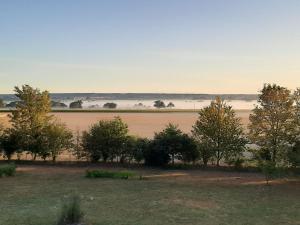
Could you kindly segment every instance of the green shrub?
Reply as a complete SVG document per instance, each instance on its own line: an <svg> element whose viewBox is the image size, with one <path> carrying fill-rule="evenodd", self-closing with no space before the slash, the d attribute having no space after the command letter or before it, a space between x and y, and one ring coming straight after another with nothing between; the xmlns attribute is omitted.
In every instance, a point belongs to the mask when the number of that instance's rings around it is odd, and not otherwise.
<svg viewBox="0 0 300 225"><path fill-rule="evenodd" d="M0 177L7 176L7 177L12 176L14 176L16 172L16 168L15 164L7 164L5 165L1 165L0 168Z"/></svg>
<svg viewBox="0 0 300 225"><path fill-rule="evenodd" d="M271 161L262 161L259 166L261 170L265 177L266 183L268 185L270 180L274 179L279 176L280 172L278 168L276 167L276 163Z"/></svg>
<svg viewBox="0 0 300 225"><path fill-rule="evenodd" d="M83 224L83 217L84 215L82 211L81 212L80 202L80 198L77 196L73 196L68 202L64 204L62 209L61 214L59 217L57 225L68 225Z"/></svg>
<svg viewBox="0 0 300 225"><path fill-rule="evenodd" d="M127 179L134 176L134 174L132 172L122 171L117 172L101 170L87 170L86 173L86 177L89 178L106 178L123 179Z"/></svg>

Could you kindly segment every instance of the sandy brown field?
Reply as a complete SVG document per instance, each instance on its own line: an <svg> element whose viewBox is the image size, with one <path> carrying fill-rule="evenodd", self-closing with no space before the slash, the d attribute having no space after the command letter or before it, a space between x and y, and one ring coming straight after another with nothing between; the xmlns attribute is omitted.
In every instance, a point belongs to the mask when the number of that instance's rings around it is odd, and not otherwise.
<svg viewBox="0 0 300 225"><path fill-rule="evenodd" d="M100 120L109 120L117 116L119 116L128 124L130 133L136 135L143 137L153 137L154 133L160 131L164 128L166 124L171 123L177 124L185 132L190 132L190 131L198 116L196 112L183 112L153 113L149 112L145 113L130 113L118 112L114 113L98 112L57 112L53 113L59 120L67 125L71 130L75 131L77 130L82 131L87 129L93 124ZM244 110L237 110L237 116L239 116L244 126L248 125L250 111ZM8 120L7 113L0 113L0 123L7 127L9 123Z"/></svg>

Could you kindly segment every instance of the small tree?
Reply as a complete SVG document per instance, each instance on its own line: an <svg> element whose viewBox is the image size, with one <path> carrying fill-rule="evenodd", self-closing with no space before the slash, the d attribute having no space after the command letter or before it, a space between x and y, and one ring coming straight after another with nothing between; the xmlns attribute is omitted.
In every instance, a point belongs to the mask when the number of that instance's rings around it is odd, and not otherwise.
<svg viewBox="0 0 300 225"><path fill-rule="evenodd" d="M292 143L295 138L295 128L297 127L294 121L294 108L293 103L294 101L288 89L277 85L265 84L259 97L259 105L255 107L250 116L249 135L250 140L259 147L257 150L262 160L270 160L274 163L283 163L287 157L288 150L292 145Z"/></svg>
<svg viewBox="0 0 300 225"><path fill-rule="evenodd" d="M19 100L16 105L16 109L12 113L10 116L10 120L12 124L12 133L18 134L18 143L21 149L30 151L34 157L34 158L43 151L44 143L44 137L43 132L53 117L48 114L51 109L49 93L46 91L41 92L39 89L34 89L28 85L24 85L20 88L15 86L16 97L20 99Z"/></svg>
<svg viewBox="0 0 300 225"><path fill-rule="evenodd" d="M4 131L0 137L0 149L2 150L5 157L6 159L10 161L13 154L19 150L20 150L19 143L19 136L15 131L15 130L9 128L5 130Z"/></svg>
<svg viewBox="0 0 300 225"><path fill-rule="evenodd" d="M4 103L3 99L0 99L0 108L4 108L5 107L5 103Z"/></svg>
<svg viewBox="0 0 300 225"><path fill-rule="evenodd" d="M84 150L82 146L82 137L79 131L80 130L77 130L74 136L73 142L74 144L73 143L73 148L70 149L72 153L76 158L78 160L79 160L86 157L87 156L85 151Z"/></svg>
<svg viewBox="0 0 300 225"><path fill-rule="evenodd" d="M52 157L52 161L56 161L57 156L64 150L70 149L73 145L73 144L72 140L73 136L72 132L66 128L65 124L63 124L56 122L54 122L50 124L45 128L46 141L47 139L46 144L44 148L48 154Z"/></svg>
<svg viewBox="0 0 300 225"><path fill-rule="evenodd" d="M164 102L160 100L156 100L154 103L154 107L157 108L165 108L166 107Z"/></svg>
<svg viewBox="0 0 300 225"><path fill-rule="evenodd" d="M103 108L113 109L117 108L117 104L112 102L111 103L107 102L109 103L105 103L103 106Z"/></svg>
<svg viewBox="0 0 300 225"><path fill-rule="evenodd" d="M197 158L197 149L192 139L182 132L177 126L172 124L168 124L165 129L161 132L155 134L153 141L151 141L149 148L147 151L145 156L146 164L156 166L163 166L169 163L170 159L174 166L175 159L182 160L186 162L195 161Z"/></svg>
<svg viewBox="0 0 300 225"><path fill-rule="evenodd" d="M169 108L174 108L176 106L171 102L169 102L167 106Z"/></svg>
<svg viewBox="0 0 300 225"><path fill-rule="evenodd" d="M127 139L128 133L128 128L127 124L123 123L120 117L114 117L116 118L110 121L100 121L92 126L89 131L83 132L82 139L82 144L83 148L87 153L90 157L92 161L98 161L101 157L105 163L109 159L114 160L112 159L119 158L121 155L122 150L124 147Z"/></svg>
<svg viewBox="0 0 300 225"><path fill-rule="evenodd" d="M288 155L288 160L291 166L296 167L300 167L300 141L297 141L293 147L289 150Z"/></svg>
<svg viewBox="0 0 300 225"><path fill-rule="evenodd" d="M236 157L242 154L245 148L247 142L244 136L243 129L240 120L236 115L233 109L225 103L217 96L216 100L211 102L210 106L204 108L200 110L198 119L193 127L192 133L195 139L198 143L200 147L201 151L205 156L203 159L205 165L212 154L217 162L217 166L219 166L221 158L227 160L231 158ZM207 148L204 151L203 148Z"/></svg>
<svg viewBox="0 0 300 225"><path fill-rule="evenodd" d="M269 185L269 181L272 179L274 179L277 175L278 177L278 169L276 168L276 164L274 162L270 161L261 161L259 165L261 170L265 177L266 183L268 185Z"/></svg>
<svg viewBox="0 0 300 225"><path fill-rule="evenodd" d="M84 107L82 107L83 101L82 100L78 100L78 101L71 102L69 106L69 108L75 109L78 108L79 108L79 109Z"/></svg>
<svg viewBox="0 0 300 225"><path fill-rule="evenodd" d="M145 157L145 153L149 147L149 143L150 141L146 138L137 138L136 141L135 147L133 152L133 156L134 160L138 163L142 163L140 162L143 161Z"/></svg>

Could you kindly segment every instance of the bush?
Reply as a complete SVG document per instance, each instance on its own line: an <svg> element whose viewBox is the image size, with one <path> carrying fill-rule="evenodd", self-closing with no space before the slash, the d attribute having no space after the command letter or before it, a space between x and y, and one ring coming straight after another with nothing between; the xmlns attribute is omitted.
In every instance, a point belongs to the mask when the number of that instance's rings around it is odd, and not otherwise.
<svg viewBox="0 0 300 225"><path fill-rule="evenodd" d="M177 126L172 124L168 124L165 129L161 132L155 134L154 139L150 142L149 147L145 152L145 164L152 166L166 166L171 160L173 166L176 160L181 160L184 162L194 162L198 159L199 153L195 141L186 134L183 133Z"/></svg>
<svg viewBox="0 0 300 225"><path fill-rule="evenodd" d="M134 173L126 171L121 171L115 172L111 171L99 170L87 170L86 173L86 177L89 178L105 178L122 179L127 179L134 176Z"/></svg>
<svg viewBox="0 0 300 225"><path fill-rule="evenodd" d="M15 164L7 164L5 165L1 165L0 168L0 177L7 176L7 177L12 176L14 176L16 172L16 168Z"/></svg>
<svg viewBox="0 0 300 225"><path fill-rule="evenodd" d="M84 215L82 211L81 212L80 202L80 198L77 196L73 196L68 202L63 205L62 211L60 216L59 217L57 225L83 225L83 219Z"/></svg>
<svg viewBox="0 0 300 225"><path fill-rule="evenodd" d="M126 124L118 117L110 121L100 121L92 126L89 131L83 132L82 139L82 145L83 149L87 154L91 160L95 162L102 158L105 163L109 158L112 162L115 159L120 158L122 154L125 147L128 135L128 128Z"/></svg>

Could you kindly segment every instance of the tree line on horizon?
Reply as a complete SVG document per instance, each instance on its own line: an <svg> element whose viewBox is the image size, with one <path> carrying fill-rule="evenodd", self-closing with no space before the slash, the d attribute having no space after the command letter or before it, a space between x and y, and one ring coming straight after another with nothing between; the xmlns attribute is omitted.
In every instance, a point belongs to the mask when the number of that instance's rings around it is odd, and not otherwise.
<svg viewBox="0 0 300 225"><path fill-rule="evenodd" d="M258 103L252 111L249 118L248 132L244 129L234 110L218 96L210 105L198 111L198 118L193 127L190 134L186 134L173 124L168 124L165 129L155 134L152 139L142 138L129 135L128 126L118 117L109 121L99 121L86 131L73 134L66 126L49 113L51 109L51 100L48 92L33 88L28 85L24 85L20 88L15 86L15 95L19 100L16 105L16 109L9 115L11 127L0 130L0 150L5 158L9 160L15 153L19 159L23 153L31 154L33 161L38 157L44 160L51 158L54 162L63 151L68 150L79 160L86 159L94 162L101 161L116 161L122 163L144 163L151 166L164 166L181 162L185 164L202 162L205 166L211 163L218 166L222 164L241 166L245 160L245 153L251 153L251 158L260 163L281 167L300 167L300 88L296 89L293 93L288 89L275 84L265 84L260 93Z"/></svg>

